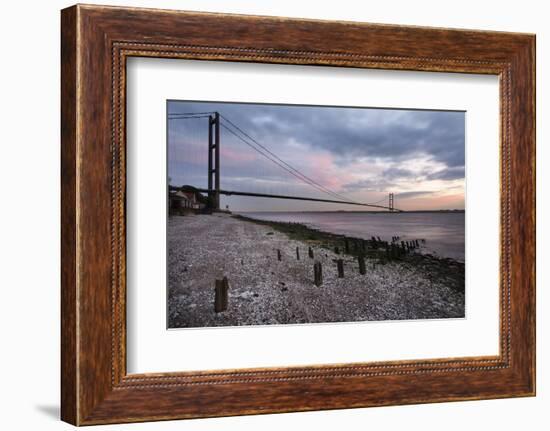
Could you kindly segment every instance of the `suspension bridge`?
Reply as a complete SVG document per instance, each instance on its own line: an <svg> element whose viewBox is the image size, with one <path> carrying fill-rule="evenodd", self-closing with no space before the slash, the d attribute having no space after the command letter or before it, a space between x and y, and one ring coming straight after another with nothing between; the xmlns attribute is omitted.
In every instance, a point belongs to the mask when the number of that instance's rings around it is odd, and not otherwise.
<svg viewBox="0 0 550 431"><path fill-rule="evenodd" d="M206 120L207 132L207 187L190 186L197 192L206 194L209 210L220 210L220 196L239 196L314 202L349 205L375 208L392 212L404 212L394 206L394 194L390 193L379 201L373 202L359 202L351 199L323 185L280 157L228 118L218 112L190 112L186 113L168 113L169 122L178 121ZM221 144L221 133L222 129L232 137L251 150L301 183L317 193L317 196L304 196L293 194L286 194L279 191L272 193L257 190L251 191L231 189L229 190L221 187L222 160L220 148Z"/></svg>

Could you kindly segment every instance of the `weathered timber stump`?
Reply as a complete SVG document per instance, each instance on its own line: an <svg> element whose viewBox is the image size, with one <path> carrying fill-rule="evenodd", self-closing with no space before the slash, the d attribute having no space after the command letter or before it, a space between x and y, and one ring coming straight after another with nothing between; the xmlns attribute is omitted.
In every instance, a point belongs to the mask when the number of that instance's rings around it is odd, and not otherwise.
<svg viewBox="0 0 550 431"><path fill-rule="evenodd" d="M363 255L358 255L359 273L362 275L366 274L365 260Z"/></svg>
<svg viewBox="0 0 550 431"><path fill-rule="evenodd" d="M321 262L315 262L314 265L314 284L317 286L321 286L323 282L322 269L322 267Z"/></svg>
<svg viewBox="0 0 550 431"><path fill-rule="evenodd" d="M226 311L228 303L228 290L229 286L227 277L224 277L223 279L215 281L215 293L214 308L216 313Z"/></svg>
<svg viewBox="0 0 550 431"><path fill-rule="evenodd" d="M335 262L337 263L338 277L340 278L344 278L344 263L342 259L339 259Z"/></svg>

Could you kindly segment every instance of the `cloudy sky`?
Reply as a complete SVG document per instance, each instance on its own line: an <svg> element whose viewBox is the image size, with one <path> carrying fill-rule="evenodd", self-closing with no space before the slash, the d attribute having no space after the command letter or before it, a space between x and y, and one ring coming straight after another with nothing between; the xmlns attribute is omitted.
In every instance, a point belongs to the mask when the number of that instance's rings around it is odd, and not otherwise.
<svg viewBox="0 0 550 431"><path fill-rule="evenodd" d="M406 210L419 209L464 209L465 123L465 112L307 106L169 101L168 114L184 113L219 112L222 116L221 141L221 188L229 190L335 199L326 190L357 202L387 204L387 196L392 191L395 196L395 207ZM168 120L168 173L172 185L190 184L199 187L207 187L207 148L208 118ZM223 206L228 205L233 211L247 211L364 210L369 208L342 204L312 203L288 200L240 197L222 198ZM281 167L260 153L267 153L258 143L284 162ZM299 172L320 187L315 187L288 171Z"/></svg>

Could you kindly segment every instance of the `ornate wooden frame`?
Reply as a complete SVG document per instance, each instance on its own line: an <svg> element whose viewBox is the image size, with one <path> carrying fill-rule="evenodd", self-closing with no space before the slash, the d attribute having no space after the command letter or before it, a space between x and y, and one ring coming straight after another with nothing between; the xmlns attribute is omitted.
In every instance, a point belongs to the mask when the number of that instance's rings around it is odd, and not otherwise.
<svg viewBox="0 0 550 431"><path fill-rule="evenodd" d="M62 49L62 154L62 376L61 419L76 425L343 408L535 395L535 35L263 17L78 5L62 11L61 45ZM501 308L500 355L493 357L446 358L434 360L346 364L301 367L127 375L125 361L125 66L127 57L136 56L410 70L494 74L500 76L501 136Z"/></svg>

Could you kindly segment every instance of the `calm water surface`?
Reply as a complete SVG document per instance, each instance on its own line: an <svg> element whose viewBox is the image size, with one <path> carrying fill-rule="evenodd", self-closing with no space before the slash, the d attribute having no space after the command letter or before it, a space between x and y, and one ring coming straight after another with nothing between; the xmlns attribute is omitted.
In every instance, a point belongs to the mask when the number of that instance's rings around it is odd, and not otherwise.
<svg viewBox="0 0 550 431"><path fill-rule="evenodd" d="M342 234L360 238L369 239L373 236L378 236L382 239L390 241L392 236L399 236L401 240L416 239L425 239L426 241L423 251L443 257L447 257L464 261L465 251L465 216L464 212L450 213L385 213L319 212L249 212L241 214L249 217L263 220L289 222L298 222L320 230L337 234Z"/></svg>

